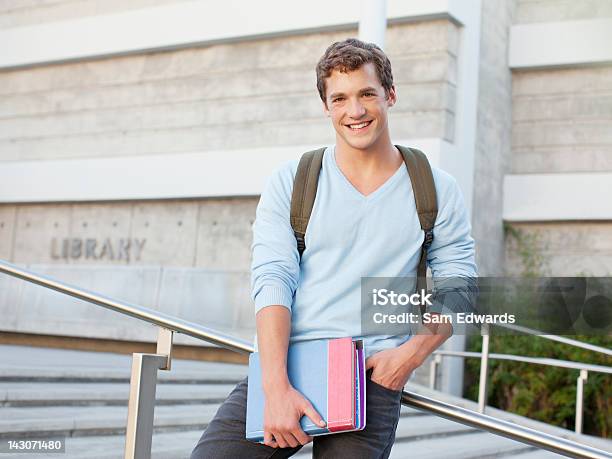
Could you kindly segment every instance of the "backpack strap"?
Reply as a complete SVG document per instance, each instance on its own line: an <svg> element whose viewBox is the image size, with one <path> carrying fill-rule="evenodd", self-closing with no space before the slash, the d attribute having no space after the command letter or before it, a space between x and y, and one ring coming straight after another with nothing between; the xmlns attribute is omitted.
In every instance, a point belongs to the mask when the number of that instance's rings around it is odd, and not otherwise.
<svg viewBox="0 0 612 459"><path fill-rule="evenodd" d="M428 160L425 154L417 149L400 146L396 146L402 154L411 180L418 215L421 227L425 234L421 250L421 255L417 271L417 281L416 288L418 293L422 289L427 290L426 280L427 266L427 252L434 238L433 230L438 212L436 191L432 171Z"/></svg>
<svg viewBox="0 0 612 459"><path fill-rule="evenodd" d="M400 146L396 146L402 155L411 181L418 215L421 227L425 234L424 241L422 245L420 259L417 271L417 292L426 288L427 252L434 238L433 230L438 211L436 190L432 172L429 162L425 154L416 149ZM325 148L321 148L304 153L300 160L294 182L291 203L290 220L297 242L300 259L305 249L305 235L317 192L318 180Z"/></svg>
<svg viewBox="0 0 612 459"><path fill-rule="evenodd" d="M321 148L304 153L300 160L294 182L292 194L290 214L290 222L294 232L297 242L297 246L300 259L305 249L305 234L311 214L315 199L317 190L319 175L322 165L323 154L326 148Z"/></svg>

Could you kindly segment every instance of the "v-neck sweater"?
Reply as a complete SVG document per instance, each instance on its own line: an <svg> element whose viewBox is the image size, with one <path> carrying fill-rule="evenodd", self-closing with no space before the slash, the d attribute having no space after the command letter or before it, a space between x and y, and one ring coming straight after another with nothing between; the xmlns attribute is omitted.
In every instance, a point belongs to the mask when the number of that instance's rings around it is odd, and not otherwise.
<svg viewBox="0 0 612 459"><path fill-rule="evenodd" d="M255 302L255 312L269 305L283 305L291 311L290 343L307 340L350 336L363 339L367 356L380 350L399 346L410 337L409 332L397 334L362 334L361 313L361 279L367 277L415 277L424 237L418 218L411 182L404 164L380 186L366 197L354 187L338 167L333 146L325 149L315 201L305 237L306 248L300 259L290 221L290 202L298 161L286 162L272 174L260 198L253 227L252 262L252 297ZM476 277L473 240L462 194L454 178L440 169L432 167L438 202L438 215L434 229L434 240L428 252L428 263L434 278L459 276Z"/></svg>

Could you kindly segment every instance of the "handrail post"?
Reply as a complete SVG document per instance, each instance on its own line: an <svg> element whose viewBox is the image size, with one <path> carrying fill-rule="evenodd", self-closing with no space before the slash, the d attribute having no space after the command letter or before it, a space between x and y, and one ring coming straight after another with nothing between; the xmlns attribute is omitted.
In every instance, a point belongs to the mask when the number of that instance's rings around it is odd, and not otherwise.
<svg viewBox="0 0 612 459"><path fill-rule="evenodd" d="M429 385L432 390L436 389L437 378L437 374L439 366L442 360L442 355L438 354L434 354L433 358L430 363L430 372Z"/></svg>
<svg viewBox="0 0 612 459"><path fill-rule="evenodd" d="M172 343L173 331L158 326L157 349L157 354L134 353L133 356L126 432L125 459L149 459L151 454L157 375L157 370L169 370L171 366Z"/></svg>
<svg viewBox="0 0 612 459"><path fill-rule="evenodd" d="M484 414L487 401L487 377L488 369L489 347L489 328L487 324L483 324L481 334L482 332L482 346L480 370L478 401L478 411Z"/></svg>
<svg viewBox="0 0 612 459"><path fill-rule="evenodd" d="M158 327L158 335L156 353L159 355L167 356L167 361L166 366L160 369L170 371L171 367L172 349L173 339L173 331L162 327Z"/></svg>
<svg viewBox="0 0 612 459"><path fill-rule="evenodd" d="M583 426L583 409L584 389L584 385L587 380L588 376L588 370L580 370L580 373L577 379L576 407L575 420L575 432L581 434Z"/></svg>

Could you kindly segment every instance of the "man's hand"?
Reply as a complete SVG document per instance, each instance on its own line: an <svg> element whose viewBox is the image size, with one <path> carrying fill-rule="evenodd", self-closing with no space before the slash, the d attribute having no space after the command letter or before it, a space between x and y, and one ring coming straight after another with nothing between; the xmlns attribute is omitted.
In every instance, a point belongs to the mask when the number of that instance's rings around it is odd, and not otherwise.
<svg viewBox="0 0 612 459"><path fill-rule="evenodd" d="M312 437L307 435L301 428L299 421L304 414L309 418L317 425L324 427L325 423L309 401L298 391L291 386L285 388L265 395L264 422L264 444L275 448L295 447L299 445L304 445L313 440Z"/></svg>
<svg viewBox="0 0 612 459"><path fill-rule="evenodd" d="M381 351L373 355L366 360L366 369L374 368L370 379L388 389L397 390L402 390L413 371L421 365L429 355L443 343L446 339L452 335L452 326L448 324L435 325L428 325L424 332L430 333L414 335L399 347Z"/></svg>
<svg viewBox="0 0 612 459"><path fill-rule="evenodd" d="M300 426L299 422L302 416L306 415L317 425L324 427L325 423L314 409L309 401L291 385L287 375L286 362L291 318L289 309L281 305L271 305L260 310L256 316L258 340L262 375L262 384L265 398L264 413L264 444L273 447L294 447L308 443L312 438L304 433Z"/></svg>
<svg viewBox="0 0 612 459"><path fill-rule="evenodd" d="M374 368L371 376L371 380L389 389L398 391L403 389L412 372L423 363L415 357L408 355L402 347L401 347L381 351L374 354L366 360L366 369Z"/></svg>

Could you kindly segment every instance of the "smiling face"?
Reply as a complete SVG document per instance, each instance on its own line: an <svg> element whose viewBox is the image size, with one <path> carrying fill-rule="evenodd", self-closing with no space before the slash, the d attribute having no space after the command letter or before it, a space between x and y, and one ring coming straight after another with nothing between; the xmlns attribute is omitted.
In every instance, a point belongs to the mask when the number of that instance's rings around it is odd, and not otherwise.
<svg viewBox="0 0 612 459"><path fill-rule="evenodd" d="M390 142L388 128L388 109L396 103L395 89L392 85L387 95L377 75L376 69L372 63L367 63L355 70L346 72L335 70L325 80L325 95L324 112L331 118L336 134L336 144L355 149L367 150L376 148Z"/></svg>

